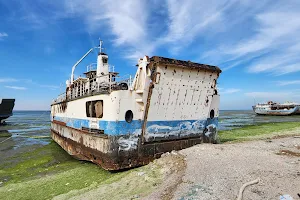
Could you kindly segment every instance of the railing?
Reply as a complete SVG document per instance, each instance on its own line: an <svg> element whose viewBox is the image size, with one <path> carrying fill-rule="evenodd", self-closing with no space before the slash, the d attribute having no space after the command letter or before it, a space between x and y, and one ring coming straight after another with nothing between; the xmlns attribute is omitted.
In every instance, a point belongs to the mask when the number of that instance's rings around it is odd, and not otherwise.
<svg viewBox="0 0 300 200"><path fill-rule="evenodd" d="M87 66L87 72L92 71L96 71L97 69L97 63L91 63L91 64Z"/></svg>
<svg viewBox="0 0 300 200"><path fill-rule="evenodd" d="M109 65L109 72L115 72L115 66L113 65Z"/></svg>
<svg viewBox="0 0 300 200"><path fill-rule="evenodd" d="M61 94L57 97L57 98L52 101L52 103L56 103L61 102L65 100L66 100L66 93L65 92Z"/></svg>
<svg viewBox="0 0 300 200"><path fill-rule="evenodd" d="M132 83L133 79L131 75L127 75L120 77L115 77L115 81L109 82L99 82L98 83L97 78L103 77L109 75L102 75L104 76L99 76L92 79L88 79L88 81L82 84L76 86L70 89L66 95L66 93L60 94L54 101L53 99L53 103L57 103L62 102L66 100L70 100L85 96L89 96L95 94L108 94L112 92L112 91L121 90L128 90L132 87ZM125 83L127 84L122 84Z"/></svg>
<svg viewBox="0 0 300 200"><path fill-rule="evenodd" d="M92 71L96 71L97 69L97 63L91 63L91 64L87 66L87 72ZM109 72L115 72L115 66L113 65L108 65Z"/></svg>

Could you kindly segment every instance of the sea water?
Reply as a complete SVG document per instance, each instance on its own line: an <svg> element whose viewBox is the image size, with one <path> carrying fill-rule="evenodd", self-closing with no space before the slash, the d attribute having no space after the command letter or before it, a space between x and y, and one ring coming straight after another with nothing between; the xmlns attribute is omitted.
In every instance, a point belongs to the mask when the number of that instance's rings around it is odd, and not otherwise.
<svg viewBox="0 0 300 200"><path fill-rule="evenodd" d="M50 131L50 111L14 111L13 116L6 120L6 125L0 125L0 162L8 156L14 154L14 152L26 151L30 148L32 148L45 145L51 142ZM219 118L219 130L226 130L241 127L245 125L250 125L263 123L276 122L281 122L300 121L300 115L284 116L262 116L256 115L253 111L249 110L221 110Z"/></svg>

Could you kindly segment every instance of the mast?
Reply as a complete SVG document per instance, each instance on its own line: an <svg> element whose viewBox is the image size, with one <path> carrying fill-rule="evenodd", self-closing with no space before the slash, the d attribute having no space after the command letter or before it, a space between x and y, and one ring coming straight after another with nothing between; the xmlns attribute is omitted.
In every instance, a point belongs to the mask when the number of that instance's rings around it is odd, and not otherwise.
<svg viewBox="0 0 300 200"><path fill-rule="evenodd" d="M103 46L103 41L99 39L99 51L97 59L97 82L109 82L109 70L108 59L108 55L101 50L105 49L101 46Z"/></svg>

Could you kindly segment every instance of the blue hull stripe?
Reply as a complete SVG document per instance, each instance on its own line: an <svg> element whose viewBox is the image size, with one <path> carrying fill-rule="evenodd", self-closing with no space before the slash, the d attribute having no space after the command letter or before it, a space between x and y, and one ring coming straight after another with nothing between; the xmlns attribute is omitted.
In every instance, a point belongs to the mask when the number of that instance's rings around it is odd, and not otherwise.
<svg viewBox="0 0 300 200"><path fill-rule="evenodd" d="M208 125L213 124L218 126L218 117L213 119L201 120L183 120L161 121L148 121L146 128L148 133L163 133L173 131L186 131L190 130L197 131L197 130L202 131ZM105 134L110 135L115 135L136 134L140 134L142 128L143 122L142 120L133 120L130 124L125 121L107 121L99 120L98 122L100 130L103 130ZM67 126L72 127L77 129L81 129L83 127L90 128L90 121L87 119L81 119L61 117L56 117L55 115L54 120L65 122Z"/></svg>

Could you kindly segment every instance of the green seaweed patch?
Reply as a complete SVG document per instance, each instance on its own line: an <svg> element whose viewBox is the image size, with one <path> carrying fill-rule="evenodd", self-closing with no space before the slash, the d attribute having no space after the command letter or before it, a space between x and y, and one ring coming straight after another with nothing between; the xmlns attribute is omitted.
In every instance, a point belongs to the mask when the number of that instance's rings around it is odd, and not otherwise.
<svg viewBox="0 0 300 200"><path fill-rule="evenodd" d="M58 145L54 142L50 142L50 144L44 146L24 153L21 153L11 157L0 166L0 199L48 199L61 194L66 193L72 190L77 190L88 187L92 185L98 185L102 182L110 179L117 180L123 177L126 173L121 174L119 173L112 173L101 168L93 163L76 160L69 155Z"/></svg>
<svg viewBox="0 0 300 200"><path fill-rule="evenodd" d="M66 193L72 190L78 190L93 185L97 185L113 176L115 176L118 174L113 174L100 168L96 165L91 163L81 163L76 166L72 166L72 168L69 168L62 172L50 175L48 175L38 178L27 181L16 183L8 184L4 187L0 187L0 199L50 199L58 195Z"/></svg>
<svg viewBox="0 0 300 200"><path fill-rule="evenodd" d="M162 176L160 170L160 166L157 164L120 172L109 172L92 163L88 162L78 161L70 156L55 143L51 142L50 144L36 149L10 158L11 163L17 159L19 162L13 166L7 166L0 171L0 180L7 179L0 187L0 199L51 199L58 196L62 199L67 199L74 196L79 196L84 193L91 191L91 195L98 190L101 190L101 199L111 199L112 191L115 195L116 199L123 199L127 197L143 196L148 194L161 183ZM97 192L94 197L99 196Z"/></svg>
<svg viewBox="0 0 300 200"><path fill-rule="evenodd" d="M54 174L61 172L81 166L87 162L79 161L73 158L62 149L59 145L52 141L47 145L24 153L20 153L8 159L2 164L0 166L2 170L0 172L0 181L5 185L11 183L16 183L31 180L36 178Z"/></svg>
<svg viewBox="0 0 300 200"><path fill-rule="evenodd" d="M286 131L289 131L300 127L300 123L298 122L279 122L277 123L262 123L255 125L247 125L237 129L221 131L218 132L219 136L221 142L240 141L250 140L253 139L259 139L263 138L267 136L271 136L276 133L276 135L283 135L287 134Z"/></svg>
<svg viewBox="0 0 300 200"><path fill-rule="evenodd" d="M13 135L11 133L7 132L1 132L0 130L0 138L5 137L10 137Z"/></svg>

